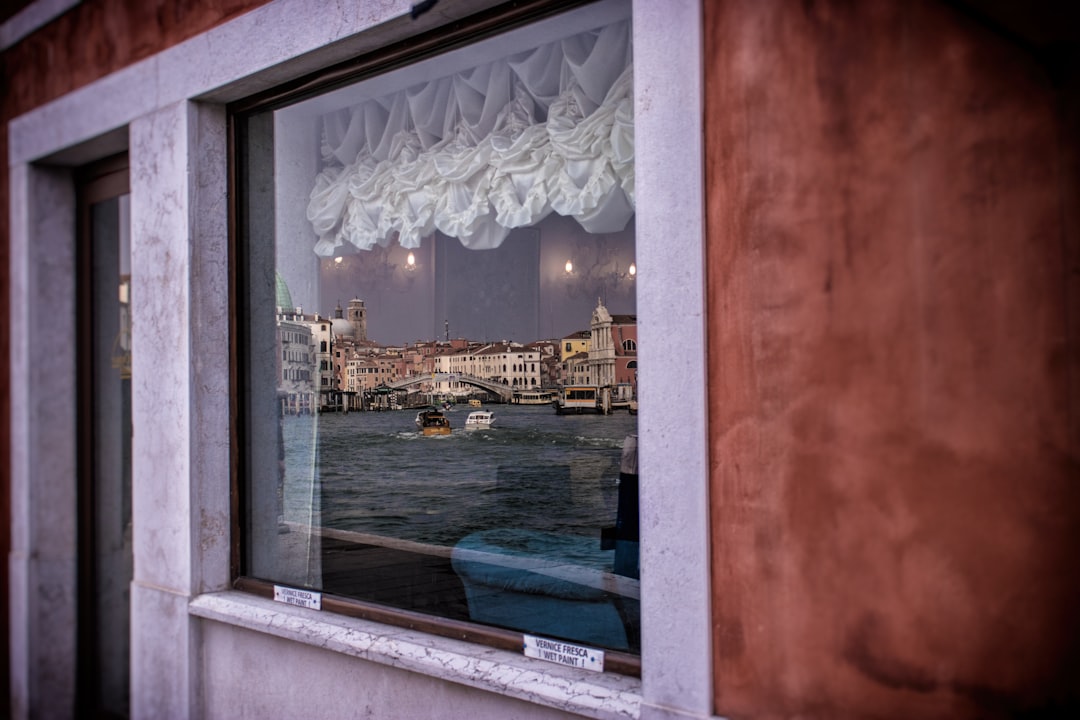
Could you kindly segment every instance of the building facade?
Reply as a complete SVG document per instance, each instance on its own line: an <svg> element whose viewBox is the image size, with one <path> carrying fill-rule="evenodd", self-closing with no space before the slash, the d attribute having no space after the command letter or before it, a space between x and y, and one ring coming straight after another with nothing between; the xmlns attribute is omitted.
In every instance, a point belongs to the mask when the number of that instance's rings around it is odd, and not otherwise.
<svg viewBox="0 0 1080 720"><path fill-rule="evenodd" d="M574 333L562 339L560 352L563 363L570 357L579 353L588 351L591 330L582 330Z"/></svg>
<svg viewBox="0 0 1080 720"><path fill-rule="evenodd" d="M282 350L280 378L281 382L279 393L282 401L282 412L292 414L316 412L317 406L317 376L313 371L317 366L310 325L293 319L286 319L290 316L279 313L277 322L280 343Z"/></svg>

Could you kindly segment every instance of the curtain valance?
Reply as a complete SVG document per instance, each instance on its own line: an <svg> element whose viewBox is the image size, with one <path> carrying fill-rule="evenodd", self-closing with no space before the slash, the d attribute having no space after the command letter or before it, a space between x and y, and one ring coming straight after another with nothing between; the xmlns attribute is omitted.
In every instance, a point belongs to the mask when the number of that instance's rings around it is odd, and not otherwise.
<svg viewBox="0 0 1080 720"><path fill-rule="evenodd" d="M324 258L388 243L396 237L402 246L412 248L436 230L459 239L467 248L497 248L513 228L536 224L551 212L575 218L589 233L621 231L634 213L632 64L629 21L623 21L327 114L322 121L322 171L317 175L306 214L318 238L314 251Z"/></svg>

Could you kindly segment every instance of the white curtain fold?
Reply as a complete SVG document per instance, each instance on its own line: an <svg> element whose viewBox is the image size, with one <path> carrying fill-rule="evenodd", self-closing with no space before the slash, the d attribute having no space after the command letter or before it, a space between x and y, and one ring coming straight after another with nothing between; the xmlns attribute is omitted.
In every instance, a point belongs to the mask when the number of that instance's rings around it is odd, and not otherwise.
<svg viewBox="0 0 1080 720"><path fill-rule="evenodd" d="M575 218L589 233L609 233L623 229L634 213L632 67L629 21L624 21L416 86L323 116L322 145L323 169L316 178L306 213L318 238L314 251L323 258L389 244L395 238L405 248L419 247L422 238L437 230L474 249L497 248L513 228L533 225L552 212Z"/></svg>

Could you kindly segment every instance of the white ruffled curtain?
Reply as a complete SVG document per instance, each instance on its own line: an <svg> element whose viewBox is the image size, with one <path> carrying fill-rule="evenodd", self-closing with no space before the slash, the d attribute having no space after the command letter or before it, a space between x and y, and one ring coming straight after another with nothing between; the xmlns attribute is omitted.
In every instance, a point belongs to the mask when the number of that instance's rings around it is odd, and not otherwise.
<svg viewBox="0 0 1080 720"><path fill-rule="evenodd" d="M475 249L497 248L513 228L533 225L552 212L575 218L588 233L607 233L622 230L634 213L632 65L629 21L623 21L326 115L323 120L323 169L317 176L306 213L318 238L314 251L323 258L389 244L395 237L403 247L418 248L422 238L437 230Z"/></svg>

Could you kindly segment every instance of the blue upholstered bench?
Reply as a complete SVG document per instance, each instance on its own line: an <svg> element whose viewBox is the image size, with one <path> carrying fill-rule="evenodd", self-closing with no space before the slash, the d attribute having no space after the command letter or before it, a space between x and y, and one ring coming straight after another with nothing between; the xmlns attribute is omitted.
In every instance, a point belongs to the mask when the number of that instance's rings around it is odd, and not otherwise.
<svg viewBox="0 0 1080 720"><path fill-rule="evenodd" d="M474 533L463 538L452 550L452 566L464 585L471 618L476 621L613 649L629 649L627 622L637 623L640 589L639 580L612 574L604 569L612 567L613 551L600 550L598 538L560 535L508 528L499 528Z"/></svg>

